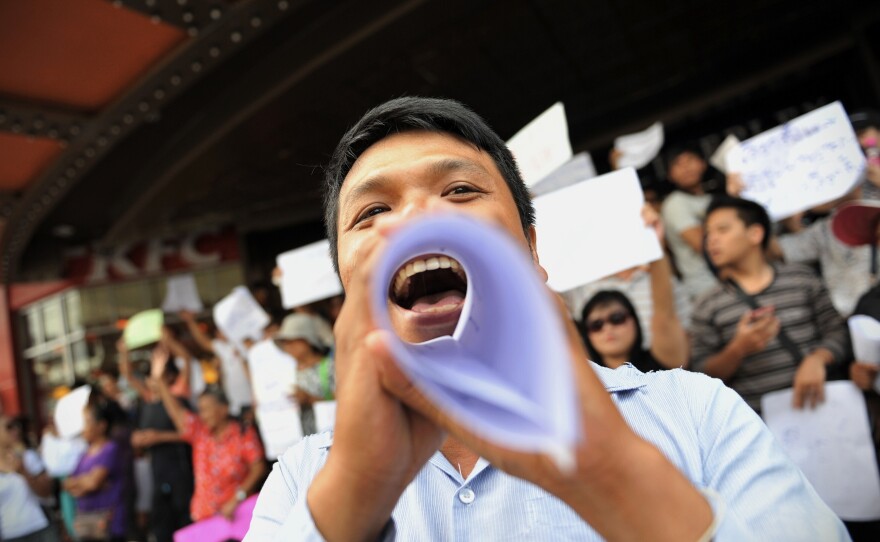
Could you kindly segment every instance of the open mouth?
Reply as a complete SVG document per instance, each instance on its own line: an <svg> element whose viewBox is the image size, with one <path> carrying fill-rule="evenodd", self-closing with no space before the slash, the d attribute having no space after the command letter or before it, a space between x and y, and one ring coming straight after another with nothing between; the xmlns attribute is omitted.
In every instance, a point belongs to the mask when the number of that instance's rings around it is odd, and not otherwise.
<svg viewBox="0 0 880 542"><path fill-rule="evenodd" d="M389 296L392 302L404 309L418 313L429 314L437 314L455 311L461 308L467 292L467 277L461 264L453 258L443 255L423 255L412 259L399 268L390 287Z"/></svg>

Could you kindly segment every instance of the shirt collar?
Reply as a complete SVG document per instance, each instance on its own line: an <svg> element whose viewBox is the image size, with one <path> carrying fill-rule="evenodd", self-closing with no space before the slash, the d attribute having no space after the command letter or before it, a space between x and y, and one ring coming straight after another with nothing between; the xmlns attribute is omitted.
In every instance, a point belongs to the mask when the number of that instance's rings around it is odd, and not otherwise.
<svg viewBox="0 0 880 542"><path fill-rule="evenodd" d="M635 390L647 385L644 379L644 374L642 373L631 364L627 363L617 369L612 369L590 362L593 369L609 393L617 393ZM332 444L333 431L327 431L310 437L317 440L317 447L325 449L330 448ZM445 461L441 453L440 457Z"/></svg>
<svg viewBox="0 0 880 542"><path fill-rule="evenodd" d="M617 393L635 390L647 385L643 374L631 364L627 363L616 369L612 369L590 362L593 369L609 393Z"/></svg>

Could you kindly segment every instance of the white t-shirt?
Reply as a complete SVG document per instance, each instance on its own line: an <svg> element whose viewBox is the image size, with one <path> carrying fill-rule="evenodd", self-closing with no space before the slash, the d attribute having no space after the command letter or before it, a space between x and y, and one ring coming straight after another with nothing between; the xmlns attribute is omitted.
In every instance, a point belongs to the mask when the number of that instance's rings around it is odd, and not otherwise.
<svg viewBox="0 0 880 542"><path fill-rule="evenodd" d="M674 256L676 266L681 274L685 287L693 299L716 284L716 280L709 269L701 253L693 250L680 234L684 231L702 225L706 210L712 200L709 194L694 195L681 191L675 191L664 200L661 212L662 220L667 232L666 235L670 250Z"/></svg>
<svg viewBox="0 0 880 542"><path fill-rule="evenodd" d="M48 521L40 506L39 500L29 486L26 479L18 473L0 473L0 538L6 539L24 536L38 531L48 526ZM45 470L38 454L32 450L25 450L22 459L25 470L32 475L37 475Z"/></svg>
<svg viewBox="0 0 880 542"><path fill-rule="evenodd" d="M245 371L243 358L236 348L229 342L218 340L213 340L212 345L215 354L220 362L223 388L229 402L230 414L237 416L243 406L249 406L253 404L253 399L249 380Z"/></svg>

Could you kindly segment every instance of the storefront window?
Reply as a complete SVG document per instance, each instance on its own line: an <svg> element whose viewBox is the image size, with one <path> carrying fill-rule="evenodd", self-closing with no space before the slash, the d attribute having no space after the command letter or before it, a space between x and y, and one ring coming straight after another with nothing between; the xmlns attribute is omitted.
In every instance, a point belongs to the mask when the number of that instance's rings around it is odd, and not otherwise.
<svg viewBox="0 0 880 542"><path fill-rule="evenodd" d="M44 340L51 341L60 337L64 334L64 323L63 321L61 299L57 298L51 301L43 303L42 308L44 331Z"/></svg>
<svg viewBox="0 0 880 542"><path fill-rule="evenodd" d="M64 297L64 301L68 326L69 329L82 329L83 325L82 319L81 300L80 295L78 291L73 291L68 293Z"/></svg>

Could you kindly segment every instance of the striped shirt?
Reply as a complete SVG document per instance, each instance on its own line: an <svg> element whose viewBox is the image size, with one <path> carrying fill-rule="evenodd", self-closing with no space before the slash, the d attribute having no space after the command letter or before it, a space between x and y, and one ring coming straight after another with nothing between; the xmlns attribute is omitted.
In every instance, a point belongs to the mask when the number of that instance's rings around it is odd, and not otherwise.
<svg viewBox="0 0 880 542"><path fill-rule="evenodd" d="M752 296L760 306L775 306L775 314L786 334L799 349L801 356L806 356L821 346L831 351L836 362L844 362L850 350L849 335L843 319L835 309L823 283L809 267L798 265L775 266L774 279L768 287ZM703 370L708 359L722 350L735 336L738 323L743 314L751 309L730 286L718 284L697 299L691 316L692 368L697 371ZM801 359L795 359L776 336L763 351L746 356L727 384L741 395L751 407L760 413L760 399L766 393L792 387L794 376Z"/></svg>
<svg viewBox="0 0 880 542"><path fill-rule="evenodd" d="M614 370L592 365L631 429L655 446L707 497L719 524L713 540L724 541L765 540L769 541L850 540L841 522L824 503L796 466L787 457L767 428L737 395L717 380L681 369L644 374L628 364ZM596 541L602 538L567 505L539 487L504 473L481 458L466 479L437 451L402 494L380 540L452 541L501 540L534 541ZM332 446L332 434L324 433L307 437L280 457L260 494L245 542L323 540L315 525L305 497L310 483L325 463Z"/></svg>

